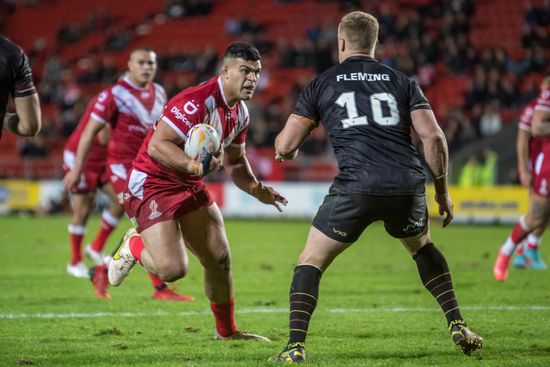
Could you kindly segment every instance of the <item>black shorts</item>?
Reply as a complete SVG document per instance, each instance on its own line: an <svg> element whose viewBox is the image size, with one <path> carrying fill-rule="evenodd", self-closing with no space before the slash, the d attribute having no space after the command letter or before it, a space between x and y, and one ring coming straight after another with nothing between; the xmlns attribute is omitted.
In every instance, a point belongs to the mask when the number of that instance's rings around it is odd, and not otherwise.
<svg viewBox="0 0 550 367"><path fill-rule="evenodd" d="M344 193L331 188L320 207L313 221L313 226L334 240L344 243L352 243L356 241L368 225L375 221L382 220L387 233L396 238L413 237L423 232L428 222L428 215L425 195L403 196L378 196Z"/></svg>

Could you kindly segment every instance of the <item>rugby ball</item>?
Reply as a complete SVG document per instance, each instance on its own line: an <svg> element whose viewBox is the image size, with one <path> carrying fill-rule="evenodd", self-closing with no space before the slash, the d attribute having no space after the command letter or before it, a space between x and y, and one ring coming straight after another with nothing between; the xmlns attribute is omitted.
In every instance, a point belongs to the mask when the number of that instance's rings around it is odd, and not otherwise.
<svg viewBox="0 0 550 367"><path fill-rule="evenodd" d="M188 132L184 150L187 155L196 161L202 161L208 153L218 151L220 147L220 139L217 132L211 125L205 124L196 124Z"/></svg>

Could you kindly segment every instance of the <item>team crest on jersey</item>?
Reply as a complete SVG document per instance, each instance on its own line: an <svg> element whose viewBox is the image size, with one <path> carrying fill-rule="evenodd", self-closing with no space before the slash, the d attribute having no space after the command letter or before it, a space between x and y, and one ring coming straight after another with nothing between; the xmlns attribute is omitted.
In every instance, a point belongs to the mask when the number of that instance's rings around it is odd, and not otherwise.
<svg viewBox="0 0 550 367"><path fill-rule="evenodd" d="M163 214L157 210L158 206L158 203L155 201L157 200L152 200L149 207L151 211L151 213L148 218L151 220L153 220L160 217Z"/></svg>
<svg viewBox="0 0 550 367"><path fill-rule="evenodd" d="M148 99L150 97L150 93L146 91L143 91L141 94L141 98L144 99Z"/></svg>

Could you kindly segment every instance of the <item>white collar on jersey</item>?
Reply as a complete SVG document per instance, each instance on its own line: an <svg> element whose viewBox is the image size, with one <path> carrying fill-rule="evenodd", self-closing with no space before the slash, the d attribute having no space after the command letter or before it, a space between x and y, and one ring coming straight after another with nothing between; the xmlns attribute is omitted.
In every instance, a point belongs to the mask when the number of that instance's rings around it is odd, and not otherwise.
<svg viewBox="0 0 550 367"><path fill-rule="evenodd" d="M136 84L132 82L128 76L124 76L123 80L131 86L136 89L140 91L144 91L147 90L147 86L142 88L142 87L137 86Z"/></svg>
<svg viewBox="0 0 550 367"><path fill-rule="evenodd" d="M229 106L229 105L227 101L224 93L222 84L221 80L221 76L220 78L219 76L217 82L224 102L227 108L232 109L238 104L236 103L233 107Z"/></svg>

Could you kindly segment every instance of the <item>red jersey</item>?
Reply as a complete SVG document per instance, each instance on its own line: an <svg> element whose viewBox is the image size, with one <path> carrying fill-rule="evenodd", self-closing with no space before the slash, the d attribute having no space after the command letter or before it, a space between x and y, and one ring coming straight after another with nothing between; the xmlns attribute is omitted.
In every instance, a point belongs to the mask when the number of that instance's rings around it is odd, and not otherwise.
<svg viewBox="0 0 550 367"><path fill-rule="evenodd" d="M241 100L232 107L228 107L219 78L215 77L207 82L195 87L188 88L178 94L169 101L159 120L167 124L186 142L187 134L191 127L197 124L206 123L214 127L220 136L222 147L225 148L230 145L244 145L249 122L249 114L246 106ZM143 143L136 158L133 163L133 167L137 170L159 178L177 182L187 186L200 182L202 178L177 171L158 162L148 155L148 147L153 131L150 131Z"/></svg>
<svg viewBox="0 0 550 367"><path fill-rule="evenodd" d="M76 128L70 136L64 148L64 150L72 152L76 155L79 142L82 134L90 119L91 112L97 99L97 95L88 103L86 109L79 122ZM93 142L91 149L86 159L87 163L91 164L95 163L103 165L105 164L107 156L107 147L100 144L96 136Z"/></svg>
<svg viewBox="0 0 550 367"><path fill-rule="evenodd" d="M523 109L518 125L519 128L531 134L531 123L532 117L538 100L533 100ZM536 138L531 136L529 143L529 158L533 165L535 161L537 156L542 150L543 142L543 138Z"/></svg>
<svg viewBox="0 0 550 367"><path fill-rule="evenodd" d="M143 140L155 121L159 118L166 103L166 95L164 89L156 83L149 83L145 88L141 88L132 83L127 76L99 94L90 116L99 122L111 124L112 131L108 147L108 162L124 163L129 165L136 155Z"/></svg>
<svg viewBox="0 0 550 367"><path fill-rule="evenodd" d="M540 94L536 101L535 108L534 106L534 111L541 110L550 112L550 87L543 90ZM543 142L543 146L542 150L546 157L550 157L550 137L542 137ZM549 162L550 164L550 159Z"/></svg>

